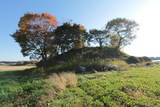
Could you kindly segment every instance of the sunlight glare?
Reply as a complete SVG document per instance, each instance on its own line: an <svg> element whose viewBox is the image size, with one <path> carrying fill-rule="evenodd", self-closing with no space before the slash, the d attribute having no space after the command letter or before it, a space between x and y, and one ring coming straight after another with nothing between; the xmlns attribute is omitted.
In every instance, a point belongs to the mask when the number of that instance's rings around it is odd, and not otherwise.
<svg viewBox="0 0 160 107"><path fill-rule="evenodd" d="M138 13L136 17L136 21L139 23L140 27L140 29L137 35L137 39L132 43L132 45L126 48L125 51L132 55L141 56L160 56L160 0L158 4L158 2L153 3L153 4L148 6Z"/></svg>

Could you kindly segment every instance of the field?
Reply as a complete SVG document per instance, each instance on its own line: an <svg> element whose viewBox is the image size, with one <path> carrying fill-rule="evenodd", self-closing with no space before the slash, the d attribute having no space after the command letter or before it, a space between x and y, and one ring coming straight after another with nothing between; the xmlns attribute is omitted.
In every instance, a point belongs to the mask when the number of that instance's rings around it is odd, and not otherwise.
<svg viewBox="0 0 160 107"><path fill-rule="evenodd" d="M153 67L134 68L128 71L122 71L104 72L93 74L78 75L78 78L79 84L77 88L73 88L65 91L59 95L57 99L52 102L50 104L58 107L65 106L69 107L69 106L73 107L78 105L81 107L85 106L86 107L90 106L91 107L104 107L102 106L109 107L159 107L160 105L160 69L158 65L156 65Z"/></svg>
<svg viewBox="0 0 160 107"><path fill-rule="evenodd" d="M75 88L68 87L63 91L59 91L59 89L50 83L50 79L44 75L36 74L30 74L29 71L0 71L0 103L1 107L23 106L27 107L28 106L41 107L39 106L60 107L159 107L160 105L160 65L157 64L152 66L146 67L133 68L127 71L100 72L92 74L77 74L78 84ZM54 83L54 78L53 81Z"/></svg>
<svg viewBox="0 0 160 107"><path fill-rule="evenodd" d="M9 66L5 65L7 66L3 65L5 66L0 65L0 71L8 71L21 70L29 69L35 67L33 66Z"/></svg>
<svg viewBox="0 0 160 107"><path fill-rule="evenodd" d="M33 74L32 71L28 70L16 70L14 71L0 71L0 107L10 107L17 106L15 107L30 106L39 106L37 105L41 103L41 98L47 98L44 96L47 96L53 92L54 94L54 89L56 88L52 87L44 78L45 78L44 74L43 76L39 74Z"/></svg>

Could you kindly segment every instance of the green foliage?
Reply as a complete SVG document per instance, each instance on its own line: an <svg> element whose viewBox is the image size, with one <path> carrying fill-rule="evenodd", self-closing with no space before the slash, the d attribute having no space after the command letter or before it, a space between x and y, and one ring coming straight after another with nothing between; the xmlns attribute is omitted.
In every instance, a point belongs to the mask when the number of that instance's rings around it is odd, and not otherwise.
<svg viewBox="0 0 160 107"><path fill-rule="evenodd" d="M58 44L57 48L57 52L60 54L65 53L63 52L68 52L70 50L76 48L74 49L79 48L83 48L85 39L84 40L85 32L86 32L83 26L77 24L73 24L66 22L68 23L65 23L62 25L58 27L57 28L55 31L56 38L55 36L55 38L57 46Z"/></svg>
<svg viewBox="0 0 160 107"><path fill-rule="evenodd" d="M70 89L69 89L65 91L58 96L57 100L54 100L49 103L49 106L54 107L52 106L61 107L102 107L103 105L103 103L98 101L99 100L94 101L92 97L87 95L82 89L78 88L72 88Z"/></svg>
<svg viewBox="0 0 160 107"><path fill-rule="evenodd" d="M60 91L54 86L50 84L51 80L46 78L47 77L41 78L45 75L37 75L39 74L34 75L31 71L4 71L0 72L0 106L3 107L26 106L32 106L37 107L41 106L58 107L140 107L151 106L151 107L160 105L160 80L159 63L155 63L150 67L145 67L133 68L128 71L122 71L102 72L91 74L77 74L78 80L78 86L74 88L68 88L64 91ZM54 80L55 78L51 79ZM51 81L54 82L56 81Z"/></svg>
<svg viewBox="0 0 160 107"><path fill-rule="evenodd" d="M99 46L101 49L103 46L107 46L108 44L108 37L106 32L102 30L93 29L89 31L90 35L91 35L92 39L90 39L90 41L96 44L97 42Z"/></svg>
<svg viewBox="0 0 160 107"><path fill-rule="evenodd" d="M80 65L89 65L95 62L96 63L110 64L119 65L126 65L125 59L129 56L128 55L114 48L106 48L106 47L101 49L97 48L87 48L72 50L64 54L49 58L47 61L47 64L49 68L54 68L54 69L58 67L60 68L65 67L73 68L72 70L76 67ZM43 64L43 63L42 61L36 65L38 65L40 68Z"/></svg>
<svg viewBox="0 0 160 107"><path fill-rule="evenodd" d="M49 72L64 71L70 71L80 73L79 71L79 67L82 66L87 68L87 72L88 71L90 72L92 69L93 68L96 70L101 72L105 70L109 70L110 71L108 66L107 68L107 65L111 65L127 67L129 66L124 60L120 59L112 58L113 59L108 58L104 59L100 58L94 58L96 59L91 59L79 60L75 59L74 61L74 59L61 64L56 64L52 66L49 66L48 69ZM111 70L113 70L112 68ZM115 68L114 70L116 70Z"/></svg>
<svg viewBox="0 0 160 107"><path fill-rule="evenodd" d="M114 34L111 34L109 35L110 41L109 47L116 48L118 45L119 40L119 36Z"/></svg>
<svg viewBox="0 0 160 107"><path fill-rule="evenodd" d="M127 58L126 62L129 64L133 64L145 62L151 62L151 60L147 57L139 57L131 56Z"/></svg>
<svg viewBox="0 0 160 107"><path fill-rule="evenodd" d="M141 62L139 58L138 57L130 56L126 61L128 62L126 63L133 64L140 63Z"/></svg>
<svg viewBox="0 0 160 107"><path fill-rule="evenodd" d="M93 74L81 74L78 76L79 84L78 88L73 88L65 91L59 95L59 96L56 100L52 101L51 102L52 105L58 104L60 106L66 106L64 107L72 106L70 107L80 105L80 107L85 105L87 101L88 102L88 103L87 107L91 107L96 104L101 107L126 107L155 106L159 106L160 102L159 98L160 96L159 91L160 93L160 87L159 85L160 81L159 77L160 73L159 70L158 65L154 65L154 67L146 68L148 67L140 68L134 68L129 71L122 71L104 72ZM76 99L80 99L78 104L74 102ZM88 101L82 100L86 98L88 99L86 100ZM73 102L68 104L67 102Z"/></svg>
<svg viewBox="0 0 160 107"><path fill-rule="evenodd" d="M26 72L28 71L1 71L0 74L0 106L3 107L23 106L38 106L38 104L40 104L42 98L48 96L53 93L55 93L57 92L54 87L48 81L44 79L40 76L31 74L31 75L27 73L26 75ZM29 71L27 72L32 72L30 71Z"/></svg>

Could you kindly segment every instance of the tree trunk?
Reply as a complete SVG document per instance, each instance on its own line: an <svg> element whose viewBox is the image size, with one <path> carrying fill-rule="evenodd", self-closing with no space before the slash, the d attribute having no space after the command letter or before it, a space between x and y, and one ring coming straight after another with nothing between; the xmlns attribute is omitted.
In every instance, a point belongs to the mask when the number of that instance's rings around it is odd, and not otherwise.
<svg viewBox="0 0 160 107"><path fill-rule="evenodd" d="M117 46L117 49L120 49L122 41L122 38L120 38Z"/></svg>
<svg viewBox="0 0 160 107"><path fill-rule="evenodd" d="M43 66L43 71L46 72L47 72L47 56L45 51L42 55L42 60L43 64L42 68Z"/></svg>
<svg viewBox="0 0 160 107"><path fill-rule="evenodd" d="M99 44L101 50L102 48L102 41L103 40L99 39Z"/></svg>

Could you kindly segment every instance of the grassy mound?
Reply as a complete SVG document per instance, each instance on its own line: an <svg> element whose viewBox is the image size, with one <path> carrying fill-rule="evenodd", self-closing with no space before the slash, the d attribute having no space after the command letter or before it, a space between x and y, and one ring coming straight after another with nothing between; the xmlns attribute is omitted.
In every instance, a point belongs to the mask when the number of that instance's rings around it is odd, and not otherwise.
<svg viewBox="0 0 160 107"><path fill-rule="evenodd" d="M114 48L102 48L102 49L95 47L91 47L93 48L86 48L78 49L70 50L70 51L54 57L49 58L47 62L48 67L49 66L52 66L57 64L66 63L64 62L78 61L82 61L98 59L114 58L125 59L129 57L130 56ZM40 65L38 66L42 66L44 64L41 62L37 64Z"/></svg>
<svg viewBox="0 0 160 107"><path fill-rule="evenodd" d="M54 72L65 71L70 71L79 72L79 67L82 66L87 68L87 67L89 68L96 65L99 66L105 66L106 64L121 65L127 65L127 62L125 61L129 56L126 54L116 49L112 48L104 48L102 49L98 48L94 47L96 48L87 48L72 50L68 52L61 55L56 56L48 59L47 62L48 71ZM37 64L40 67L42 67L43 63L42 61ZM101 69L100 70L101 72Z"/></svg>
<svg viewBox="0 0 160 107"><path fill-rule="evenodd" d="M71 71L79 73L82 73L81 67L86 69L86 72L89 72L95 70L99 72L100 71L104 71L108 70L108 71L117 69L118 70L123 70L128 69L130 65L128 64L135 64L149 61L151 60L146 57L138 57L130 56L121 51L114 48L107 48L107 47L100 49L101 48L91 47L93 48L88 48L76 49L72 50L61 55L55 56L48 59L47 62L48 71L52 72L67 71ZM39 67L43 67L41 66L44 65L44 63L42 61L37 64ZM116 65L117 67L113 66Z"/></svg>

